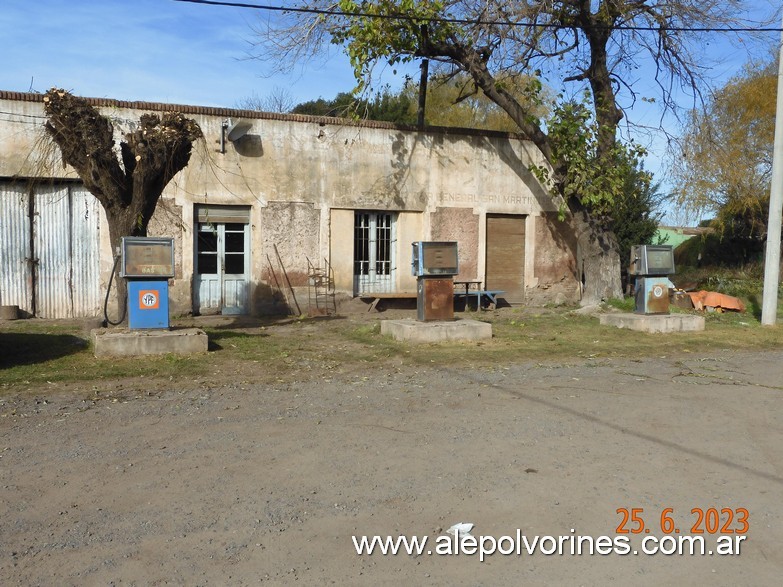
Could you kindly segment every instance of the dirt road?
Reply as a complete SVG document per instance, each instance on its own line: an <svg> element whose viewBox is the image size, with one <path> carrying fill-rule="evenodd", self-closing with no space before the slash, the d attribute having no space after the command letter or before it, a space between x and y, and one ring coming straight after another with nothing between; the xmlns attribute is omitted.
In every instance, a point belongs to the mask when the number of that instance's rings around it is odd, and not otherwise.
<svg viewBox="0 0 783 587"><path fill-rule="evenodd" d="M358 373L335 369L307 382L276 385L230 384L153 392L140 388L113 398L94 398L87 389L3 398L0 403L0 585L322 585L778 585L783 571L783 351L703 357L580 361L570 365L517 363L470 371L456 366L392 367ZM428 536L427 550L446 549L442 535L456 522L471 522L477 539L553 537L568 554L545 554L555 542L542 538L536 554L493 554L481 562L478 555L357 555L351 536ZM713 529L717 523L726 532L748 526L739 556L642 554L642 539L663 536L662 524L675 536ZM628 538L630 554L569 554L577 536ZM623 529L641 533L617 534L624 512L630 513ZM704 533L706 548L717 548L716 536ZM498 545L504 550L520 547L504 539Z"/></svg>

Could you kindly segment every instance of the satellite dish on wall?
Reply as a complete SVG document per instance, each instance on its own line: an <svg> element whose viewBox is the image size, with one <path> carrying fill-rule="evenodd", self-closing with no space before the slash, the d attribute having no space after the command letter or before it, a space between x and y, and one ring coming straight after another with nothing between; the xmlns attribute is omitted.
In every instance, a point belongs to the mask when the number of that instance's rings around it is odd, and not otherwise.
<svg viewBox="0 0 783 587"><path fill-rule="evenodd" d="M229 141L234 142L242 137L247 134L252 127L252 123L242 120L238 120L238 121L230 125L227 130L227 137Z"/></svg>

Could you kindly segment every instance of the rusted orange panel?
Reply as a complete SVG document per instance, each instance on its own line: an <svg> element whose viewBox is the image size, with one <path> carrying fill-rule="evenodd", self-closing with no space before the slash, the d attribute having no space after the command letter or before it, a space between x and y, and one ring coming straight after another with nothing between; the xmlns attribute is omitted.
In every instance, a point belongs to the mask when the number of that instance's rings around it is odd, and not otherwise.
<svg viewBox="0 0 783 587"><path fill-rule="evenodd" d="M707 307L720 308L727 310L732 310L741 312L745 312L745 305L741 300L735 297L719 293L702 290L697 292L688 292L695 309L702 310Z"/></svg>
<svg viewBox="0 0 783 587"><path fill-rule="evenodd" d="M657 286L652 288L647 294L647 313L652 314L668 314L670 310L669 305L669 300L668 289L664 286ZM656 290L662 289L664 293L656 295Z"/></svg>
<svg viewBox="0 0 783 587"><path fill-rule="evenodd" d="M454 286L452 276L447 278L419 278L418 283L417 316L420 321L454 320Z"/></svg>

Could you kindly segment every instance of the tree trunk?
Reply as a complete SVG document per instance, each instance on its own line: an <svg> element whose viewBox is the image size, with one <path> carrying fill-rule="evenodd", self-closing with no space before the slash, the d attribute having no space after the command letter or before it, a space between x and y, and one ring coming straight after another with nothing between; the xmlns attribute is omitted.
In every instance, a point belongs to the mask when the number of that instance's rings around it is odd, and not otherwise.
<svg viewBox="0 0 783 587"><path fill-rule="evenodd" d="M134 206L120 208L115 206L105 208L113 259L113 263L121 252L122 236L146 236L149 219L145 219L133 212ZM117 306L117 318L127 313L127 281L119 275L122 268L118 262L114 278ZM120 323L127 323L127 314L126 316Z"/></svg>
<svg viewBox="0 0 783 587"><path fill-rule="evenodd" d="M603 227L588 214L586 210L582 209L573 212L573 223L577 238L577 267L582 285L581 306L594 305L612 298L622 298L622 291L619 250L618 244L613 232Z"/></svg>

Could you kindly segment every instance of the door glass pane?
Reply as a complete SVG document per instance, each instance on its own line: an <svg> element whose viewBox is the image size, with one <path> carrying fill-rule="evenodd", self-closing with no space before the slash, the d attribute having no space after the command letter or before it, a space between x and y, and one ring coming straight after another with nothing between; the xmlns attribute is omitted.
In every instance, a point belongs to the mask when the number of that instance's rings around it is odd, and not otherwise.
<svg viewBox="0 0 783 587"><path fill-rule="evenodd" d="M197 274L217 274L217 253L199 253L197 260Z"/></svg>
<svg viewBox="0 0 783 587"><path fill-rule="evenodd" d="M379 275L389 275L391 267L391 215L387 214L378 214L376 237L377 244L376 267L376 273Z"/></svg>
<svg viewBox="0 0 783 587"><path fill-rule="evenodd" d="M244 253L227 253L225 256L225 274L244 274Z"/></svg>
<svg viewBox="0 0 783 587"><path fill-rule="evenodd" d="M367 275L369 272L369 242L370 238L369 219L369 214L363 213L355 213L354 238L354 275Z"/></svg>
<svg viewBox="0 0 783 587"><path fill-rule="evenodd" d="M240 253L244 252L244 233L236 233L226 232L225 237L225 251L228 253Z"/></svg>
<svg viewBox="0 0 783 587"><path fill-rule="evenodd" d="M197 249L198 253L209 252L217 253L218 238L217 231L212 229L206 225L199 225L199 230L197 240Z"/></svg>

